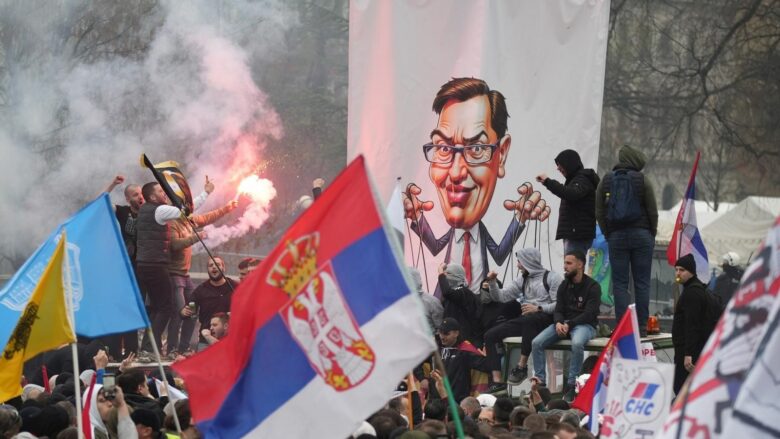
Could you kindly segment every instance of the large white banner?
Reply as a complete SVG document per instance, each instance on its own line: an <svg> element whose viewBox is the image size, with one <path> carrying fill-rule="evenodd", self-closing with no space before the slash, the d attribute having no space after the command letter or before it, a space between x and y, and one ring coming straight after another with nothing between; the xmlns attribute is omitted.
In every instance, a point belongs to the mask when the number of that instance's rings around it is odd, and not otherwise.
<svg viewBox="0 0 780 439"><path fill-rule="evenodd" d="M552 264L555 271L562 271L562 244L555 241L559 200L533 179L542 172L563 182L553 160L564 148L578 151L586 168L596 168L597 163L610 1L559 0L499 1L406 0L390 1L353 0L350 5L348 158L363 154L386 203L398 179L414 201L405 240L406 263L427 266L427 284L432 293L436 284L436 268L441 261L464 262L474 288L490 269L503 274L507 263L514 266L512 252L522 247L540 247L544 265ZM550 207L551 216L546 222L518 217L516 209L530 200L529 207Z"/></svg>
<svg viewBox="0 0 780 439"><path fill-rule="evenodd" d="M674 364L621 359L615 359L613 363L603 421L600 432L600 438L653 438L661 429L669 413L669 408L673 393Z"/></svg>

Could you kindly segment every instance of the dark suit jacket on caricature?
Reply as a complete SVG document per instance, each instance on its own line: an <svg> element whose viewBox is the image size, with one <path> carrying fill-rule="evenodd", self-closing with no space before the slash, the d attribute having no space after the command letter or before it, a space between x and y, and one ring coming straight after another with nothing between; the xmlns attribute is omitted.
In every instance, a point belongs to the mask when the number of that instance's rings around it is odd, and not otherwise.
<svg viewBox="0 0 780 439"><path fill-rule="evenodd" d="M480 220L479 225L480 240L479 241L482 259L483 269L483 273L487 274L490 270L487 255L489 252L496 264L500 266L510 254L515 243L524 229L524 225L521 225L514 214L512 220L507 229L500 243L497 244L490 235L485 225ZM430 225L423 214L418 222L412 222L411 228L420 238L434 257L446 247L447 251L443 262L450 263L452 240L456 228L452 228L440 238L436 238ZM438 284L436 290L436 295L440 296Z"/></svg>

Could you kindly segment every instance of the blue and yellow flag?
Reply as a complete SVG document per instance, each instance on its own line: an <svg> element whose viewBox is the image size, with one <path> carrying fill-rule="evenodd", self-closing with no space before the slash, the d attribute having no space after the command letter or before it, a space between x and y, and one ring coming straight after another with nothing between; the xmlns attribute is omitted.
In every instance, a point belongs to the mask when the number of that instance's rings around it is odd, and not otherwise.
<svg viewBox="0 0 780 439"><path fill-rule="evenodd" d="M75 317L74 327L77 334L92 338L111 334L120 333L149 326L149 322L140 293L108 195L104 193L59 226L3 287L0 291L0 344L8 339L35 289L57 246L60 233L67 231L68 240L65 250L68 256L69 279L72 293L72 304Z"/></svg>
<svg viewBox="0 0 780 439"><path fill-rule="evenodd" d="M22 393L20 382L25 361L43 352L57 348L61 345L76 341L75 333L67 311L62 267L65 253L66 239L63 233L50 260L6 344L0 362L0 401L8 400Z"/></svg>

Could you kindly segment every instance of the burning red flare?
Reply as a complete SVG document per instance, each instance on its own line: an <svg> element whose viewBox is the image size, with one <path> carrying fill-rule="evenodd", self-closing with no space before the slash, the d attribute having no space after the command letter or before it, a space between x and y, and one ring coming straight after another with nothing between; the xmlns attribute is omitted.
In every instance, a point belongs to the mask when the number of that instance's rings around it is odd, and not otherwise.
<svg viewBox="0 0 780 439"><path fill-rule="evenodd" d="M276 196L276 191L271 181L260 177L256 175L251 175L241 180L237 188L238 195L246 195L251 198L254 202L266 205Z"/></svg>

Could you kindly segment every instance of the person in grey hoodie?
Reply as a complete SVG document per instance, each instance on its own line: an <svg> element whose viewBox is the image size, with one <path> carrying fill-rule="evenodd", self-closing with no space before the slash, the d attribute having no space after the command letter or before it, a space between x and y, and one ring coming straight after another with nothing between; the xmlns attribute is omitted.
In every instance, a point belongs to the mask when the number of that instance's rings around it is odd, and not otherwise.
<svg viewBox="0 0 780 439"><path fill-rule="evenodd" d="M485 334L486 352L494 383L491 390L497 391L504 388L497 345L506 337L522 336L521 356L518 364L507 377L509 383L519 383L528 376L527 362L530 355L532 341L540 332L553 323L553 314L556 304L557 290L563 279L562 275L545 269L541 262L541 252L535 248L525 248L516 252L518 269L522 271L522 276L516 279L504 289L499 288L496 279L497 275L494 271L488 274L491 299L503 303L516 300L522 303L522 315L488 330Z"/></svg>
<svg viewBox="0 0 780 439"><path fill-rule="evenodd" d="M407 267L414 284L415 290L419 295L423 303L425 312L426 318L434 333L442 323L444 311L443 307L439 299L423 290L423 287L421 275L418 269L413 267Z"/></svg>
<svg viewBox="0 0 780 439"><path fill-rule="evenodd" d="M612 280L615 303L616 321L620 321L631 300L628 290L629 278L629 269L634 283L634 291L637 315L641 335L645 337L649 311L650 285L652 260L658 221L658 211L652 183L642 171L646 163L646 158L643 153L626 145L619 150L618 161L611 172L607 173L597 187L595 208L597 221L608 242L610 264L612 269ZM630 177L630 190L637 207L636 217L628 221L619 222L608 218L610 198L615 198L612 182L622 174Z"/></svg>

